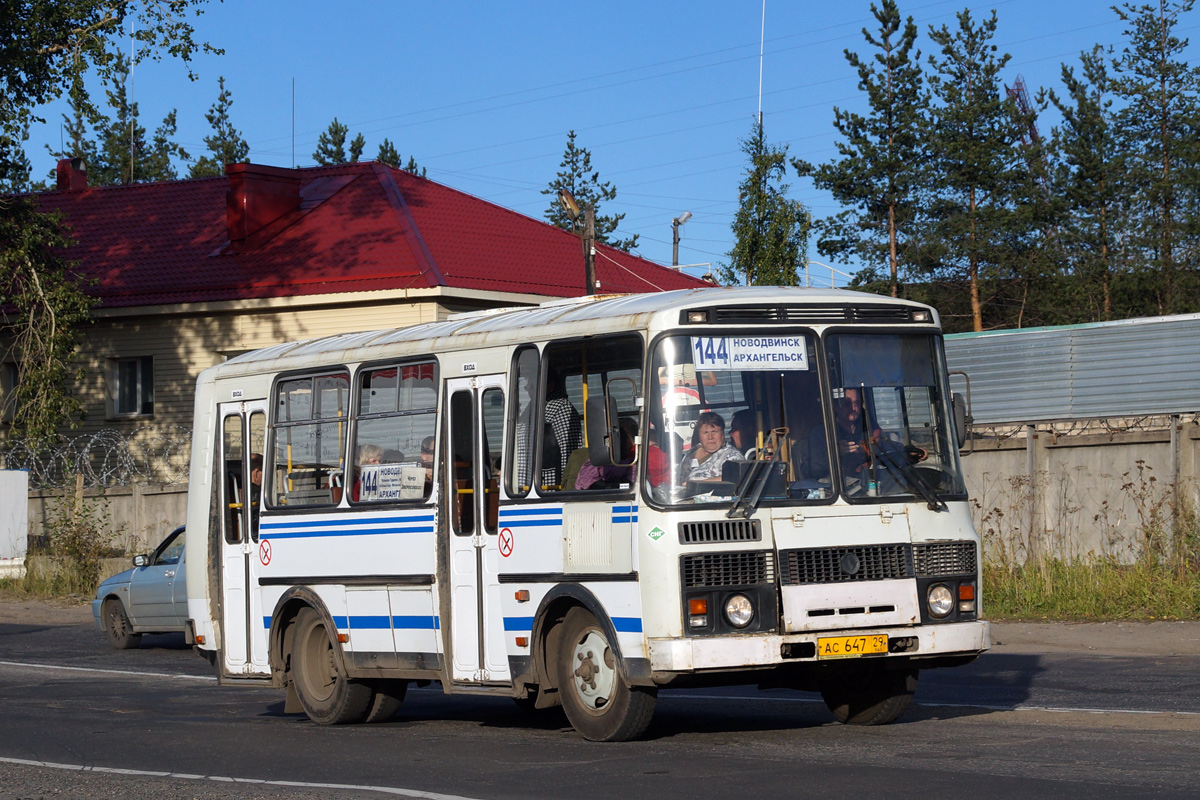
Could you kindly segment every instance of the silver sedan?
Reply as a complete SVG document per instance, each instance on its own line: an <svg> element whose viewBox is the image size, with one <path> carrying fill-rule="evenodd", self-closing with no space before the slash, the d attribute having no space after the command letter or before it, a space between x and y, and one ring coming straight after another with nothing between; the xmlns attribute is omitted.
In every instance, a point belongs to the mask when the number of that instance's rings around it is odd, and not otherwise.
<svg viewBox="0 0 1200 800"><path fill-rule="evenodd" d="M170 533L151 554L138 555L133 558L134 568L109 578L100 584L92 605L93 615L98 627L106 633L113 649L126 649L138 647L143 633L159 633L185 630L187 619L187 595L185 577L185 529L182 525Z"/></svg>

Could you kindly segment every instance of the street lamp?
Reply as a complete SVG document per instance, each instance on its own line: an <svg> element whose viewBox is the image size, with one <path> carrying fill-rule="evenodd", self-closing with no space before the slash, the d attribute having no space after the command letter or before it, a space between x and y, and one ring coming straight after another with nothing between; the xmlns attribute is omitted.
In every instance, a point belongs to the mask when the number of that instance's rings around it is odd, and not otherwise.
<svg viewBox="0 0 1200 800"><path fill-rule="evenodd" d="M595 252L595 234L594 207L590 202L581 210L576 200L567 189L559 189L558 198L560 204L571 219L574 227L579 231L583 250L585 270L585 294L590 295L595 294L597 284L595 272L594 256ZM578 228L579 219L581 215L585 218L582 230Z"/></svg>
<svg viewBox="0 0 1200 800"><path fill-rule="evenodd" d="M673 259L672 266L678 266L678 255L680 236L679 231L680 227L693 217L691 211L686 211L672 220L673 238Z"/></svg>

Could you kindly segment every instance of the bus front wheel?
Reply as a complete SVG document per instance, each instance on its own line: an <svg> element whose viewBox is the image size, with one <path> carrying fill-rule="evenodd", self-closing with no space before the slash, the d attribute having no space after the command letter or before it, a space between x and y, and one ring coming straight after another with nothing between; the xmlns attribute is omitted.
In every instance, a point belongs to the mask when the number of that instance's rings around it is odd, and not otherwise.
<svg viewBox="0 0 1200 800"><path fill-rule="evenodd" d="M917 670L886 670L879 663L866 668L850 669L839 675L825 678L820 681L820 691L828 708L840 722L852 725L882 725L895 721L908 707L917 687Z"/></svg>
<svg viewBox="0 0 1200 800"><path fill-rule="evenodd" d="M332 636L321 617L312 608L304 608L298 613L291 657L291 672L299 700L309 718L319 724L331 725L362 721L368 713L374 694L370 686L349 680L340 668Z"/></svg>
<svg viewBox="0 0 1200 800"><path fill-rule="evenodd" d="M594 741L627 741L640 735L649 724L656 704L656 691L651 688L629 686L621 672L616 657L603 629L592 614L577 606L567 613L563 623L565 627L557 660L557 680L564 710L572 726L586 739Z"/></svg>

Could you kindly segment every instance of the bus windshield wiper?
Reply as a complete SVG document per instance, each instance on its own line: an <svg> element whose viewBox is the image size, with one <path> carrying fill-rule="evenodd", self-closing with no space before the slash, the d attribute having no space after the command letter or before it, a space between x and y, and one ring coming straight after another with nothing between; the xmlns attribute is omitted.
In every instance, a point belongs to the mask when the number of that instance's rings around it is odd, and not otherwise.
<svg viewBox="0 0 1200 800"><path fill-rule="evenodd" d="M727 512L727 518L748 518L756 510L768 478L771 473L771 465L776 462L765 460L756 460L751 463L751 468L744 473L735 490L735 500Z"/></svg>
<svg viewBox="0 0 1200 800"><path fill-rule="evenodd" d="M888 468L905 476L911 486L927 502L929 509L937 511L948 511L948 507L935 491L926 481L924 477L909 464L904 456L898 459L883 446L876 447L873 454L881 460Z"/></svg>

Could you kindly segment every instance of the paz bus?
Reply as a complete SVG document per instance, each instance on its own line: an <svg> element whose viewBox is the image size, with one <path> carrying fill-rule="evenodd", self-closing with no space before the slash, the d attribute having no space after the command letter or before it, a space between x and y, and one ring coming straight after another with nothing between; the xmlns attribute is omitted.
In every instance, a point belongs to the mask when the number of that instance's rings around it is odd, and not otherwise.
<svg viewBox="0 0 1200 800"><path fill-rule="evenodd" d="M937 313L918 303L846 291L773 288L717 288L552 301L538 306L462 313L428 324L283 344L247 353L204 371L198 378L187 517L189 638L225 683L260 683L286 690L285 708L323 724L380 721L397 713L409 685L439 684L445 693L505 695L529 710L561 705L571 725L587 740L629 740L645 731L662 687L749 684L819 692L837 720L851 724L889 723L908 707L921 670L967 664L990 646L988 623L980 619L980 541L973 527L959 461L967 411L961 397L950 392Z"/></svg>

